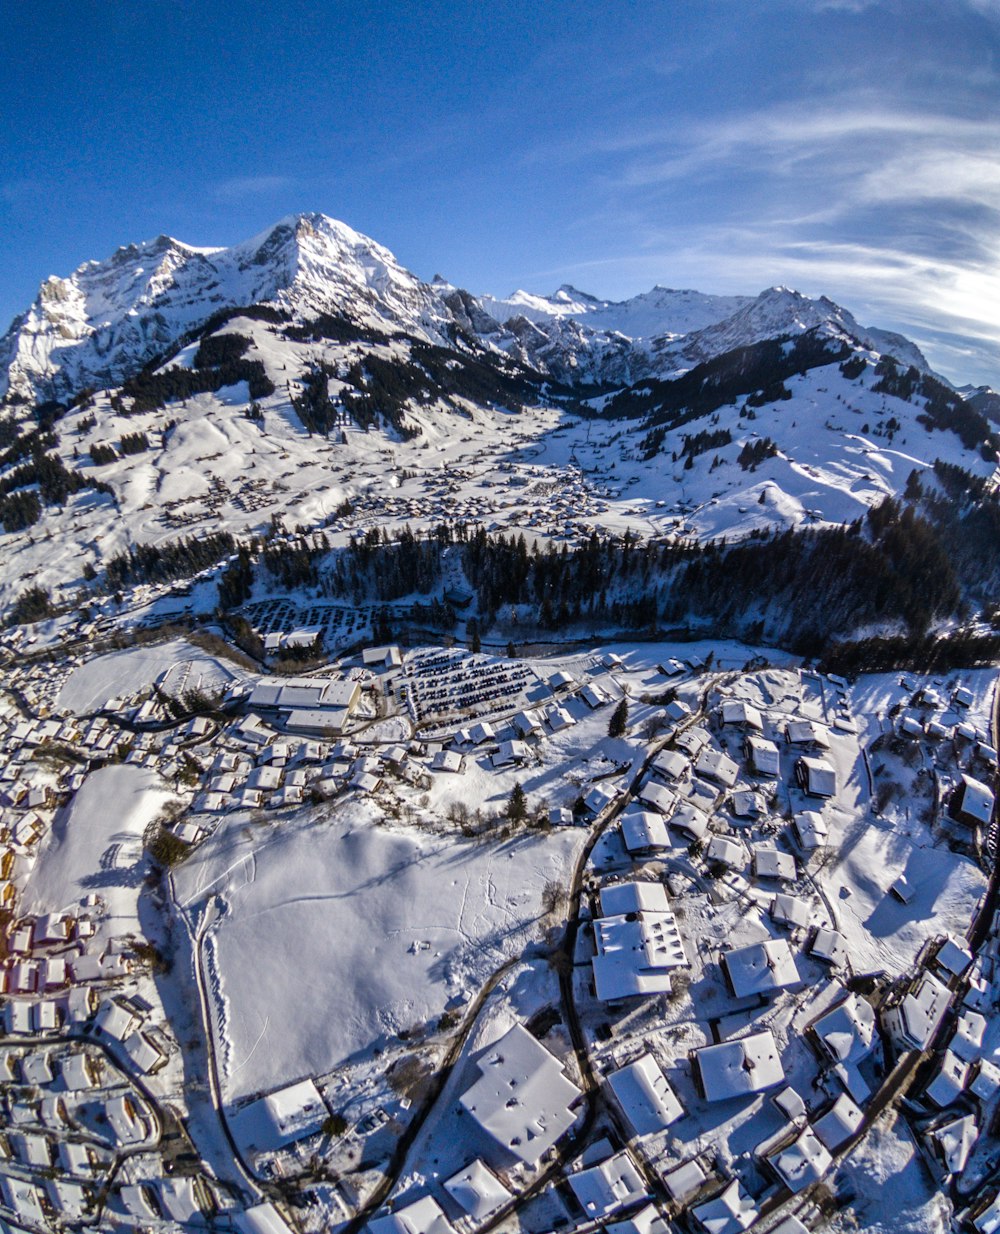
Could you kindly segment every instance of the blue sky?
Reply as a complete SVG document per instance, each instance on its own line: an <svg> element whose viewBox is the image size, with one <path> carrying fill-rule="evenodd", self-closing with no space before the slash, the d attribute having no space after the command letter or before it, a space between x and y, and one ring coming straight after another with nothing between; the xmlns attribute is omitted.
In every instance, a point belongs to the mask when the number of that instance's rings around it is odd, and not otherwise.
<svg viewBox="0 0 1000 1234"><path fill-rule="evenodd" d="M37 3L4 8L7 62L0 80L0 330L30 302L43 278L162 231L202 246L234 243L299 210L321 210L378 239L422 278L439 273L474 292L549 291L566 281L599 295L622 298L658 284L750 293L778 283L837 299L868 324L900 329L919 342L939 369L955 380L1000 383L1000 0L883 0L629 0L463 3L215 2Z"/></svg>

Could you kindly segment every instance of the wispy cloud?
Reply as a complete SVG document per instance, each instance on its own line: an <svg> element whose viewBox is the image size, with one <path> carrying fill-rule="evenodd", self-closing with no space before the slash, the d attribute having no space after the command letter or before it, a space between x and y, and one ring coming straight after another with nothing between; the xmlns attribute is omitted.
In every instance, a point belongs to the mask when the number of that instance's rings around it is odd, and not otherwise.
<svg viewBox="0 0 1000 1234"><path fill-rule="evenodd" d="M742 278L744 291L776 281L827 294L892 318L896 326L966 336L984 356L990 351L1000 380L1000 164L1000 121L991 114L953 114L941 106L916 107L871 95L833 96L673 127L669 134L642 133L613 152L602 137L604 162L599 188L607 230L626 219L646 267L661 277L704 286L716 276L728 291ZM705 202L704 218L699 221L690 203Z"/></svg>
<svg viewBox="0 0 1000 1234"><path fill-rule="evenodd" d="M210 193L214 200L221 202L235 202L250 198L274 195L294 187L296 182L292 177L281 175L256 175L230 178L217 183L211 187Z"/></svg>

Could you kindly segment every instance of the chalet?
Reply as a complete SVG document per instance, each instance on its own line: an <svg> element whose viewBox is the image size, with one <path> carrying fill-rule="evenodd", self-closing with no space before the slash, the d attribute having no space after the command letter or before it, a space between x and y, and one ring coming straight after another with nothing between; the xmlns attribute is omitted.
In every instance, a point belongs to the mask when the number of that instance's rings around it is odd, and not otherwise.
<svg viewBox="0 0 1000 1234"><path fill-rule="evenodd" d="M937 1071L925 1090L925 1097L938 1108L945 1108L957 1100L965 1089L970 1077L971 1068L969 1063L962 1059L949 1048L944 1054Z"/></svg>
<svg viewBox="0 0 1000 1234"><path fill-rule="evenodd" d="M512 1193L479 1158L442 1183L444 1188L456 1203L477 1222L483 1221L513 1198Z"/></svg>
<svg viewBox="0 0 1000 1234"><path fill-rule="evenodd" d="M678 750L663 750L656 755L651 764L651 769L668 781L678 781L686 775L690 767L690 760Z"/></svg>
<svg viewBox="0 0 1000 1234"><path fill-rule="evenodd" d="M747 862L747 853L744 847L738 840L720 835L714 835L711 840L705 852L706 859L710 862L717 862L731 868L742 868Z"/></svg>
<svg viewBox="0 0 1000 1234"><path fill-rule="evenodd" d="M785 881L794 881L796 877L796 867L794 858L788 853L780 852L774 845L761 843L754 847L753 854L753 867L756 877Z"/></svg>
<svg viewBox="0 0 1000 1234"><path fill-rule="evenodd" d="M523 741L517 740L500 742L498 750L491 757L492 767L497 768L525 763L531 758L531 750Z"/></svg>
<svg viewBox="0 0 1000 1234"><path fill-rule="evenodd" d="M722 1192L713 1198L691 1209L691 1214L696 1226L707 1234L739 1234L754 1224L759 1215L756 1203L744 1190L738 1179L733 1179Z"/></svg>
<svg viewBox="0 0 1000 1234"><path fill-rule="evenodd" d="M664 711L667 719L676 724L686 719L692 715L692 710L690 706L682 700L678 699L674 699L666 704Z"/></svg>
<svg viewBox="0 0 1000 1234"><path fill-rule="evenodd" d="M635 1061L611 1073L606 1081L634 1135L639 1137L658 1134L683 1116L684 1110L658 1063L647 1052Z"/></svg>
<svg viewBox="0 0 1000 1234"><path fill-rule="evenodd" d="M135 1095L127 1094L111 1098L104 1107L108 1122L120 1145L132 1145L140 1143L149 1137L155 1125L152 1116Z"/></svg>
<svg viewBox="0 0 1000 1234"><path fill-rule="evenodd" d="M233 1213L231 1218L237 1234L292 1234L291 1228L271 1202L262 1202L240 1212Z"/></svg>
<svg viewBox="0 0 1000 1234"><path fill-rule="evenodd" d="M679 802L668 818L669 825L685 834L692 840L700 840L706 833L708 829L708 815L690 800Z"/></svg>
<svg viewBox="0 0 1000 1234"><path fill-rule="evenodd" d="M628 1153L623 1150L596 1165L569 1174L567 1182L589 1221L599 1221L624 1208L631 1206L648 1197L642 1177Z"/></svg>
<svg viewBox="0 0 1000 1234"><path fill-rule="evenodd" d="M730 988L735 996L740 999L774 993L780 990L801 984L801 979L788 943L783 938L764 941L721 953L720 962Z"/></svg>
<svg viewBox="0 0 1000 1234"><path fill-rule="evenodd" d="M642 803L663 814L669 814L676 800L676 793L657 781L647 778L639 788L638 797Z"/></svg>
<svg viewBox="0 0 1000 1234"><path fill-rule="evenodd" d="M460 1104L499 1145L523 1163L533 1167L575 1121L572 1107L581 1096L580 1090L564 1076L562 1065L521 1024L515 1024L503 1037L485 1050L477 1060L481 1076L460 1098Z"/></svg>
<svg viewBox="0 0 1000 1234"><path fill-rule="evenodd" d="M744 740L744 751L751 771L756 775L777 778L780 774L780 757L778 747L774 742L759 736L750 735Z"/></svg>
<svg viewBox="0 0 1000 1234"><path fill-rule="evenodd" d="M329 1113L326 1105L313 1080L306 1079L277 1090L252 1102L240 1111L242 1124L248 1128L248 1138L254 1148L271 1151L319 1133Z"/></svg>
<svg viewBox="0 0 1000 1234"><path fill-rule="evenodd" d="M662 815L648 811L635 811L629 810L621 816L621 830L624 843L629 853L635 855L645 855L671 848L671 844L667 827Z"/></svg>
<svg viewBox="0 0 1000 1234"><path fill-rule="evenodd" d="M544 737L544 730L541 717L538 712L532 709L519 712L513 717L511 722L519 738L525 741Z"/></svg>
<svg viewBox="0 0 1000 1234"><path fill-rule="evenodd" d="M948 812L953 819L972 827L988 825L992 817L994 806L994 794L986 785L963 773L949 800Z"/></svg>
<svg viewBox="0 0 1000 1234"><path fill-rule="evenodd" d="M953 937L948 936L938 949L934 957L935 966L942 971L946 980L952 977L962 977L972 965L974 957L968 948L957 942Z"/></svg>
<svg viewBox="0 0 1000 1234"><path fill-rule="evenodd" d="M606 897L602 891L602 909L607 912L606 904L631 901L634 906L594 921L595 955L592 962L597 997L603 1001L614 1002L627 998L655 993L669 993L671 989L670 971L689 964L673 914L666 905L666 896L660 884L626 884L606 889L621 894ZM662 892L663 908L638 907L654 899L644 890L655 887ZM627 887L636 888L634 900L626 894Z"/></svg>
<svg viewBox="0 0 1000 1234"><path fill-rule="evenodd" d="M759 819L767 816L767 807L761 794L751 789L742 788L735 791L731 796L730 807L735 818L742 819Z"/></svg>
<svg viewBox="0 0 1000 1234"><path fill-rule="evenodd" d="M974 1115L968 1114L929 1130L927 1134L933 1151L947 1175L961 1175L964 1170L979 1136L979 1130Z"/></svg>
<svg viewBox="0 0 1000 1234"><path fill-rule="evenodd" d="M840 968L848 963L848 947L846 937L838 931L827 928L818 928L810 946L810 955L828 964L833 968Z"/></svg>
<svg viewBox="0 0 1000 1234"><path fill-rule="evenodd" d="M668 1194L675 1202L681 1203L701 1189L707 1181L707 1176L697 1158L693 1158L662 1174L661 1177Z"/></svg>
<svg viewBox="0 0 1000 1234"><path fill-rule="evenodd" d="M576 721L570 713L564 707L550 707L546 714L546 721L553 732L559 732L575 725Z"/></svg>
<svg viewBox="0 0 1000 1234"><path fill-rule="evenodd" d="M829 798L836 795L837 790L835 769L823 759L802 757L795 762L795 773L797 782L802 790L809 796L821 798Z"/></svg>
<svg viewBox="0 0 1000 1234"><path fill-rule="evenodd" d="M368 1228L372 1234L454 1234L454 1227L443 1212L441 1206L433 1196L423 1196L382 1217L378 1217L368 1223Z"/></svg>
<svg viewBox="0 0 1000 1234"><path fill-rule="evenodd" d="M697 757L694 764L695 771L700 775L717 783L726 788L732 788L736 782L739 772L739 766L723 751L705 747Z"/></svg>
<svg viewBox="0 0 1000 1234"><path fill-rule="evenodd" d="M670 1234L670 1227L654 1203L650 1203L628 1217L617 1221L608 1221L604 1223L605 1234Z"/></svg>
<svg viewBox="0 0 1000 1234"><path fill-rule="evenodd" d="M787 723L785 731L785 739L789 745L810 749L829 749L829 738L828 731L822 726L811 720L792 720Z"/></svg>
<svg viewBox="0 0 1000 1234"><path fill-rule="evenodd" d="M847 1092L858 1101L865 1100L870 1094L869 1087L858 1071L859 1064L873 1052L877 1043L875 1035L875 1014L870 1004L855 993L850 993L844 999L814 1021L809 1028L819 1054L831 1062L835 1073Z"/></svg>
<svg viewBox="0 0 1000 1234"><path fill-rule="evenodd" d="M730 699L722 702L719 711L720 722L724 726L731 726L758 732L763 732L763 723L760 711L754 707L741 700Z"/></svg>
<svg viewBox="0 0 1000 1234"><path fill-rule="evenodd" d="M970 1062L977 1060L982 1052L983 1041L987 1025L985 1017L973 1010L966 1008L960 1015L949 1047L960 1057Z"/></svg>
<svg viewBox="0 0 1000 1234"><path fill-rule="evenodd" d="M808 853L825 846L829 837L829 831L826 821L819 812L810 810L797 812L793 817L793 825L796 837L801 848Z"/></svg>
<svg viewBox="0 0 1000 1234"><path fill-rule="evenodd" d="M460 774L464 768L464 759L457 751L449 750L441 750L436 753L431 764L432 770Z"/></svg>
<svg viewBox="0 0 1000 1234"><path fill-rule="evenodd" d="M806 927L809 923L810 917L810 908L807 902L790 894L778 893L771 902L770 913L772 920L779 924L785 925L794 929Z"/></svg>
<svg viewBox="0 0 1000 1234"><path fill-rule="evenodd" d="M833 1157L811 1127L806 1126L793 1135L790 1142L768 1154L765 1159L779 1180L794 1194L820 1181L833 1165Z"/></svg>
<svg viewBox="0 0 1000 1234"><path fill-rule="evenodd" d="M595 710L605 705L610 701L610 697L603 688L595 683L590 683L580 692L580 697L590 709Z"/></svg>
<svg viewBox="0 0 1000 1234"><path fill-rule="evenodd" d="M785 1078L778 1049L770 1029L731 1041L704 1047L694 1052L695 1074L706 1100L712 1102L731 1099L766 1090L783 1082Z"/></svg>
<svg viewBox="0 0 1000 1234"><path fill-rule="evenodd" d="M588 811L595 816L599 815L616 800L617 794L614 788L603 784L593 784L584 795L584 803Z"/></svg>
<svg viewBox="0 0 1000 1234"><path fill-rule="evenodd" d="M845 1143L854 1136L863 1123L863 1113L852 1099L845 1093L839 1096L827 1113L813 1122L813 1128L818 1138L831 1152L835 1152Z"/></svg>

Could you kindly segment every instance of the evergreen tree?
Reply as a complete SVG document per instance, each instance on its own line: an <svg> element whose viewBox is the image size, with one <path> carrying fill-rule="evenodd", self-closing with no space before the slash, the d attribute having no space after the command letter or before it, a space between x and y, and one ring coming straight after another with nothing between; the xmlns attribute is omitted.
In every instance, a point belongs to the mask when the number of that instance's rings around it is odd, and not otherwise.
<svg viewBox="0 0 1000 1234"><path fill-rule="evenodd" d="M518 781L513 788L506 809L506 817L513 823L519 823L524 821L527 815L527 806L526 795L521 785Z"/></svg>
<svg viewBox="0 0 1000 1234"><path fill-rule="evenodd" d="M628 718L628 705L627 700L623 697L615 709L610 719L608 731L609 736L614 737L620 737L624 736L627 730Z"/></svg>

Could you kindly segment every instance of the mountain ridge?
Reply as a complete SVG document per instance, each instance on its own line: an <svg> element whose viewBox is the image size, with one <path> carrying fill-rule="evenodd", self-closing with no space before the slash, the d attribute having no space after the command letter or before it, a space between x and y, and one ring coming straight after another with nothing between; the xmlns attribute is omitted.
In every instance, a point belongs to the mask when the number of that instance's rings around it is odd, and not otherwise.
<svg viewBox="0 0 1000 1234"><path fill-rule="evenodd" d="M438 277L428 284L404 268L388 249L344 223L317 212L288 216L247 240L227 248L197 247L164 235L117 249L107 260L83 262L70 276L46 278L32 304L14 322L0 341L0 396L8 402L68 401L86 389L120 384L224 309L272 303L303 321L324 312L345 316L358 325L387 334L403 332L433 344L453 346L456 330L465 330L479 347L508 355L559 380L613 385L680 372L735 346L821 326L930 373L930 365L916 346L901 336L860 325L850 312L824 297L814 301L786 288L767 288L757 296L719 296L658 286L623 301L601 300L566 283L547 297L519 290L505 298L477 296Z"/></svg>

